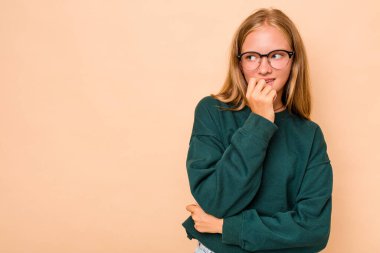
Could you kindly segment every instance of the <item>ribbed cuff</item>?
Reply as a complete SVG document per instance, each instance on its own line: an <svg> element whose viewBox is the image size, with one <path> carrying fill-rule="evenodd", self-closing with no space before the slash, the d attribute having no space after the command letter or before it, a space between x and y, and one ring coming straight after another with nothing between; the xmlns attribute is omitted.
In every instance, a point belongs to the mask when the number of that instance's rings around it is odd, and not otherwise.
<svg viewBox="0 0 380 253"><path fill-rule="evenodd" d="M241 234L243 222L243 215L242 213L238 214L239 215L229 217L224 219L223 224L222 238L222 242L226 244L231 244L241 246Z"/></svg>
<svg viewBox="0 0 380 253"><path fill-rule="evenodd" d="M249 116L241 128L241 132L246 135L253 135L256 137L261 139L266 142L269 142L270 139L277 130L278 126L269 120L262 116L251 112Z"/></svg>

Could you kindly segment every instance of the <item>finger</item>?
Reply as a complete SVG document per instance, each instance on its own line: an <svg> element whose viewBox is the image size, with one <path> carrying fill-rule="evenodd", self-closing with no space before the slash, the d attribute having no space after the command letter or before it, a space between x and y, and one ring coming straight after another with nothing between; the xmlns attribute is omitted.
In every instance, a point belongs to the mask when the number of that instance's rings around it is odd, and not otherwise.
<svg viewBox="0 0 380 253"><path fill-rule="evenodd" d="M258 79L257 88L257 90L258 88L261 92L266 86L267 85L265 80L264 79L260 79L259 81Z"/></svg>
<svg viewBox="0 0 380 253"><path fill-rule="evenodd" d="M273 101L277 98L277 91L274 89L273 89L269 92L268 96L272 97Z"/></svg>
<svg viewBox="0 0 380 253"><path fill-rule="evenodd" d="M265 80L261 79L257 82L257 83L253 92L254 96L257 97L260 95L263 89L266 84Z"/></svg>
<svg viewBox="0 0 380 253"><path fill-rule="evenodd" d="M191 204L186 206L186 210L192 213L193 212L195 211L196 205L195 204Z"/></svg>
<svg viewBox="0 0 380 253"><path fill-rule="evenodd" d="M197 208L203 212L204 212L201 206L199 205L197 205Z"/></svg>
<svg viewBox="0 0 380 253"><path fill-rule="evenodd" d="M251 78L249 81L247 89L246 96L247 97L251 94L254 89L256 85L257 80L255 79L257 78Z"/></svg>
<svg viewBox="0 0 380 253"><path fill-rule="evenodd" d="M265 86L262 91L262 94L266 96L271 92L273 88L269 85L265 85Z"/></svg>

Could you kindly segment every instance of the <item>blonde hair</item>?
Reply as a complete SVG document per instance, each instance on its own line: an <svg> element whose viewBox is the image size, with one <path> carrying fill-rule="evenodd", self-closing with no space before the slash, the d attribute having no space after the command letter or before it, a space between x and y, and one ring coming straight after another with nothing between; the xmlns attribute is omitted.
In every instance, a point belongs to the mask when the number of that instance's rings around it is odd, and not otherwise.
<svg viewBox="0 0 380 253"><path fill-rule="evenodd" d="M222 102L232 104L231 108L223 108L226 110L238 111L244 108L248 103L246 96L247 83L239 66L239 60L237 55L241 53L242 46L247 35L256 29L264 25L270 25L282 31L287 38L290 46L295 53L292 63L291 71L281 99L288 111L301 117L306 119L310 119L311 106L310 83L309 68L305 48L300 35L294 23L280 10L271 8L268 9L264 8L256 11L251 15L245 19L239 27L234 35L230 51L229 69L223 86L217 94L210 95Z"/></svg>

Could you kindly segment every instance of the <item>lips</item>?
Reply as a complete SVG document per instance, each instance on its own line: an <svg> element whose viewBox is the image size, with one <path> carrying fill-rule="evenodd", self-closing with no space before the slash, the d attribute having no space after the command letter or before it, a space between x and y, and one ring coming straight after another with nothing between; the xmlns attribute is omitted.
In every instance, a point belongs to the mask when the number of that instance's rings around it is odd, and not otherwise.
<svg viewBox="0 0 380 253"><path fill-rule="evenodd" d="M269 85L273 86L274 82L275 79L264 79L268 85Z"/></svg>

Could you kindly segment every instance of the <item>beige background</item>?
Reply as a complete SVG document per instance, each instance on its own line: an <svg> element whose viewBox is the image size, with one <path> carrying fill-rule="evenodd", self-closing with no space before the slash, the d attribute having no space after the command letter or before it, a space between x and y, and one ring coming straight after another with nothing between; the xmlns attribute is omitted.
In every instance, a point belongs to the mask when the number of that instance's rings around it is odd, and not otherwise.
<svg viewBox="0 0 380 253"><path fill-rule="evenodd" d="M334 171L333 214L331 237L325 252L380 252L379 230L380 226L379 151L379 114L380 4L376 1L245 1L241 0L227 1L99 1L1 0L0 5L0 253L123 252L143 253L152 252L193 252L197 241L188 240L181 224L188 216L185 205L192 203L185 166L185 161L195 105L203 97L218 90L225 77L228 49L233 33L242 20L256 8L273 6L284 10L298 26L306 44L310 60L314 99L313 120L320 124L325 134Z"/></svg>

